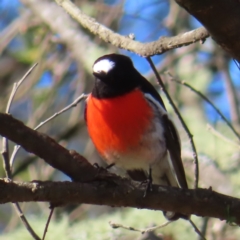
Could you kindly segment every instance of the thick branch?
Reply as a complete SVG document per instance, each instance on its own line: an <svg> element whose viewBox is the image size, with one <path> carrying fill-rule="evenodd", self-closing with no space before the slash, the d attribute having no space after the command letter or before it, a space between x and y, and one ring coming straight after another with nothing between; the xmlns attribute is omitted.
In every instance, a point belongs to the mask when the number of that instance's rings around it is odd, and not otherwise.
<svg viewBox="0 0 240 240"><path fill-rule="evenodd" d="M43 159L49 164L53 167L63 172L71 178L76 181L82 181L80 182L88 181L95 178L99 171L91 165L87 160L74 151L68 150L63 147L46 135L38 132L26 126L21 122L15 119L11 116L7 114L0 113L0 135L9 139L17 144L22 146L25 150L38 156Z"/></svg>
<svg viewBox="0 0 240 240"><path fill-rule="evenodd" d="M126 36L122 36L112 31L108 28L98 23L95 19L88 16L81 11L74 3L69 0L55 0L58 4L64 8L73 18L85 28L87 29L95 35L99 36L103 41L108 42L117 47L128 50L144 57L152 56L157 54L161 54L169 50L192 44L196 42L201 40L205 40L209 35L205 28L199 28L195 30L172 37L162 37L157 41L147 43L143 43L133 40Z"/></svg>
<svg viewBox="0 0 240 240"><path fill-rule="evenodd" d="M240 61L240 16L240 1L238 0L184 0L174 0L202 23L206 28L209 32L212 38L226 51L234 58Z"/></svg>
<svg viewBox="0 0 240 240"><path fill-rule="evenodd" d="M39 201L68 203L84 203L102 205L106 205L118 207L131 207L158 210L176 211L188 214L194 214L200 216L205 216L218 218L240 223L240 200L205 189L189 190L184 190L177 188L154 186L152 192L149 192L144 199L143 196L145 189L143 185L135 186L134 183L129 180L118 177L117 176L113 182L99 181L88 183L54 182L26 182L22 183L18 182L11 182L0 180L0 203L4 203L16 201L20 202Z"/></svg>
<svg viewBox="0 0 240 240"><path fill-rule="evenodd" d="M85 159L77 153L69 151L61 146L52 139L44 134L42 134L27 127L21 122L6 114L0 113L0 134L20 145L26 150L35 154L42 158L52 166L65 173L76 181L85 182L89 183L81 183L59 182L55 183L51 182L39 182L25 183L11 182L0 180L0 203L30 201L40 201L70 203L71 202L103 205L143 208L158 210L176 211L188 214L194 214L202 216L214 217L240 223L240 200L235 198L230 197L208 190L201 189L195 190L185 190L174 188L158 186L154 186L153 192L148 193L146 198L142 197L145 191L145 187L110 173L95 168Z"/></svg>

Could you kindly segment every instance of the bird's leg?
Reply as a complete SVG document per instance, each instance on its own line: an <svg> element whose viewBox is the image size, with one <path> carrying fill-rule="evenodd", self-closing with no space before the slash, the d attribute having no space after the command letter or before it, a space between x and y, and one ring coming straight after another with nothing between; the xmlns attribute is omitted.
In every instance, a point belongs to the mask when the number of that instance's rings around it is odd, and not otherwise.
<svg viewBox="0 0 240 240"><path fill-rule="evenodd" d="M149 167L148 183L147 187L147 191L150 191L148 190L152 191L152 180L153 182L152 177L152 169L153 168Z"/></svg>
<svg viewBox="0 0 240 240"><path fill-rule="evenodd" d="M145 190L143 198L144 197L146 197L148 191L152 191L152 169L153 168L149 167L149 173L147 181L147 185Z"/></svg>
<svg viewBox="0 0 240 240"><path fill-rule="evenodd" d="M116 164L114 163L110 164L105 168L107 170L114 166Z"/></svg>

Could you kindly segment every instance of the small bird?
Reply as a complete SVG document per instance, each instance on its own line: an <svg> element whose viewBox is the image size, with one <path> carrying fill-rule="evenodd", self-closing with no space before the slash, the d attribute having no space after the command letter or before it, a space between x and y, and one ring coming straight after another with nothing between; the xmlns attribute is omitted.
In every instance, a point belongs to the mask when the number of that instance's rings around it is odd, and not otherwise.
<svg viewBox="0 0 240 240"><path fill-rule="evenodd" d="M135 181L143 181L150 180L155 184L178 187L187 189L188 187L181 158L181 148L178 133L172 121L170 120L163 102L160 96L153 86L136 70L130 58L126 56L118 54L109 54L98 58L93 65L93 74L95 77L95 81L93 89L86 102L85 117L89 134L97 150L103 159L110 166L115 165L126 170L127 174ZM182 218L188 219L189 216L180 213L164 212L165 217L169 220L175 220Z"/></svg>

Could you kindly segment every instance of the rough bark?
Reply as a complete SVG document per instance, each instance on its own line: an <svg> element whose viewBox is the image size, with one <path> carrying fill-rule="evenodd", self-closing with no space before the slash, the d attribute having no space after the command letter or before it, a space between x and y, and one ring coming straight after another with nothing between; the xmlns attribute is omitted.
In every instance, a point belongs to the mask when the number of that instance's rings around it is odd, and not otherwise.
<svg viewBox="0 0 240 240"><path fill-rule="evenodd" d="M205 216L223 219L240 223L240 200L236 198L231 197L217 193L209 189L185 190L176 188L157 186L153 186L153 191L148 193L146 198L143 198L145 186L107 172L106 170L98 169L94 167L83 157L75 152L69 151L61 146L47 135L38 132L27 127L21 122L7 114L0 113L0 135L6 137L10 140L20 145L27 151L35 154L54 167L65 173L74 180L82 183L58 182L41 182L37 181L29 183L14 182L4 179L0 180L0 203L12 202L45 201L49 202L74 203L85 203L102 205L144 208L156 210L175 211L181 212L185 214L194 214L200 216Z"/></svg>
<svg viewBox="0 0 240 240"><path fill-rule="evenodd" d="M177 3L197 19L201 22L208 31L211 36L223 49L229 53L232 57L240 62L240 8L240 0L175 0Z"/></svg>

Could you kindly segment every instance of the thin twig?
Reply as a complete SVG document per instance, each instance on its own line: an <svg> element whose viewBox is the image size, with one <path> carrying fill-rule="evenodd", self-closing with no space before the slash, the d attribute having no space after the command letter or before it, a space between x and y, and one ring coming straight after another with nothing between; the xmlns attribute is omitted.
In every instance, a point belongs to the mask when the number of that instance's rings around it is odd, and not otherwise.
<svg viewBox="0 0 240 240"><path fill-rule="evenodd" d="M31 73L33 70L38 64L39 63L35 63L26 73L16 84L15 82L9 99L7 105L6 109L6 113L9 113L12 102L17 91L19 87L23 82Z"/></svg>
<svg viewBox="0 0 240 240"><path fill-rule="evenodd" d="M44 240L49 226L51 219L52 216L54 211L54 207L52 207L50 211L50 213L45 227L44 232L42 239L43 240Z"/></svg>
<svg viewBox="0 0 240 240"><path fill-rule="evenodd" d="M208 221L209 223L209 218L208 217L204 217L203 219L202 217L203 223L202 222L201 232L204 237L205 236L207 231ZM200 237L199 240L201 240L201 236L198 237Z"/></svg>
<svg viewBox="0 0 240 240"><path fill-rule="evenodd" d="M207 130L208 130L214 135L226 142L234 146L235 147L240 148L240 145L237 143L227 138L222 134L215 129L214 128L214 127L209 124L207 124Z"/></svg>
<svg viewBox="0 0 240 240"><path fill-rule="evenodd" d="M173 108L181 123L188 136L189 137L193 153L194 162L195 166L195 175L194 188L198 188L199 174L198 156L197 153L194 141L193 140L193 136L190 132L180 113L177 108L167 91L161 78L155 66L150 57L148 57L146 58L155 74L156 77L158 81L169 102Z"/></svg>
<svg viewBox="0 0 240 240"><path fill-rule="evenodd" d="M164 227L168 225L174 221L168 221L161 225L157 226L144 229L138 229L133 227L122 225L123 224L114 223L110 221L109 223L112 228L119 228L128 229L126 230L141 232L143 234L148 232L152 232L156 230ZM201 238L201 239L206 240L202 233L200 231L191 219L188 220L193 227L195 231Z"/></svg>
<svg viewBox="0 0 240 240"><path fill-rule="evenodd" d="M11 176L11 167L13 164L16 155L21 146L17 145L14 148L10 161L9 162L8 145L8 140L5 138L3 138L3 149L2 153L4 165L4 167L7 176L10 180ZM59 115L64 112L73 107L77 106L78 103L87 97L87 95L83 94L80 96L69 105L60 111L56 113L49 118L43 122L42 122L34 129L36 130L43 126L45 124ZM19 82L15 83L8 102L6 110L6 114L10 112L10 108L15 95L19 87L22 83L37 65L37 63L36 62L23 77ZM13 203L14 207L16 210L19 216L26 228L33 237L36 240L40 240L40 239L31 227L23 213L18 203ZM49 223L48 221L46 226L45 231L47 231L47 227ZM45 239L46 232L44 232L44 237ZM51 211L50 216L52 213ZM50 219L47 220L50 221Z"/></svg>
<svg viewBox="0 0 240 240"><path fill-rule="evenodd" d="M116 47L124 49L135 53L142 56L147 57L152 56L157 54L161 54L171 49L180 48L178 47L186 46L195 42L204 40L209 36L208 31L204 28L199 28L195 30L191 31L172 37L163 37L156 41L151 42L147 43L143 43L133 40L130 38L116 33L111 30L103 25L97 22L94 18L90 17L82 12L72 1L68 0L54 0L57 4L64 8L67 13L85 28L95 35L99 37L104 41L111 44Z"/></svg>
<svg viewBox="0 0 240 240"><path fill-rule="evenodd" d="M166 222L161 225L153 227L150 227L141 231L142 234L149 232L151 232L164 227L172 223L172 221L168 221Z"/></svg>
<svg viewBox="0 0 240 240"><path fill-rule="evenodd" d="M206 240L206 239L201 232L197 227L194 222L190 219L188 220L194 229L197 234L204 240Z"/></svg>
<svg viewBox="0 0 240 240"><path fill-rule="evenodd" d="M9 159L9 153L8 140L7 138L3 138L2 143L2 150L1 152L3 160L4 169L7 177L11 179L11 165ZM19 87L23 82L29 75L37 65L39 63L35 63L26 73L17 83L14 83L13 88L10 95L7 105L6 109L6 113L10 113L11 104L12 104L14 97Z"/></svg>
<svg viewBox="0 0 240 240"><path fill-rule="evenodd" d="M215 110L220 116L223 120L228 126L236 136L240 141L240 136L233 126L232 125L226 118L218 108L203 94L199 91L194 88L190 85L184 81L177 80L172 77L174 76L171 76L168 72L168 74L171 78L169 79L177 83L181 84L185 86L191 90L199 96L214 108Z"/></svg>
<svg viewBox="0 0 240 240"><path fill-rule="evenodd" d="M238 68L240 71L240 63L235 59L233 59L233 60L235 64Z"/></svg>
<svg viewBox="0 0 240 240"><path fill-rule="evenodd" d="M28 222L18 203L13 203L13 205L18 215L22 221L22 222L28 231L35 240L40 240L42 239L38 237L38 236L34 231Z"/></svg>
<svg viewBox="0 0 240 240"><path fill-rule="evenodd" d="M238 98L238 94L234 85L233 80L231 76L229 71L228 62L224 56L223 54L219 54L223 56L219 57L217 57L216 66L217 66L219 71L223 73L223 81L225 86L225 90L226 92L229 105L229 110L231 118L231 120L236 129L240 132L240 112Z"/></svg>
<svg viewBox="0 0 240 240"><path fill-rule="evenodd" d="M33 129L36 130L43 126L45 124L53 119L59 115L65 112L71 108L74 107L76 107L78 104L79 103L83 100L87 98L88 94L82 94L70 104L58 112L54 114L50 117L44 121L42 122Z"/></svg>
<svg viewBox="0 0 240 240"><path fill-rule="evenodd" d="M36 130L37 130L48 122L55 118L56 117L70 109L70 108L75 107L83 100L87 98L88 94L82 94L70 104L58 112L54 114L44 121L42 122L33 129ZM22 146L16 145L14 148L14 150L11 156L10 163L11 167L13 164L17 153L21 147Z"/></svg>
<svg viewBox="0 0 240 240"><path fill-rule="evenodd" d="M151 232L164 227L170 224L171 222L172 224L172 221L168 221L161 225L157 226L144 229L138 229L133 227L122 225L123 224L114 223L110 221L109 224L112 228L119 228L128 229L126 230L141 232L143 234L149 232Z"/></svg>
<svg viewBox="0 0 240 240"><path fill-rule="evenodd" d="M8 139L4 137L3 139L2 150L3 163L5 172L8 179L10 180L11 178L11 165L9 159L9 152ZM23 82L29 75L37 65L39 63L35 63L26 73L17 83L14 83L13 88L10 95L7 105L6 109L6 113L10 113L11 104L12 104L14 97L18 89ZM20 206L19 203L15 202L17 203L13 203L14 208L16 211L22 222L28 231L35 240L40 240L40 239L34 231L28 222L22 211Z"/></svg>

